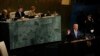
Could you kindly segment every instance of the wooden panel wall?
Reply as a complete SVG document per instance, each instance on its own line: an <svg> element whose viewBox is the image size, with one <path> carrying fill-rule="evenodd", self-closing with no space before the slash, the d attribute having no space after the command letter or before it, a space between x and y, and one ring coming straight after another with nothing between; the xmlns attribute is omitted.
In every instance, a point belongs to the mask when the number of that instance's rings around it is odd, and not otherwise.
<svg viewBox="0 0 100 56"><path fill-rule="evenodd" d="M28 10L29 9L31 5L35 5L39 11L46 9L50 9L51 10L56 9L57 6L60 5L61 0L0 0L0 10L2 10L4 8L12 8L10 9L15 10L19 7L17 6L22 6L26 9L24 10Z"/></svg>

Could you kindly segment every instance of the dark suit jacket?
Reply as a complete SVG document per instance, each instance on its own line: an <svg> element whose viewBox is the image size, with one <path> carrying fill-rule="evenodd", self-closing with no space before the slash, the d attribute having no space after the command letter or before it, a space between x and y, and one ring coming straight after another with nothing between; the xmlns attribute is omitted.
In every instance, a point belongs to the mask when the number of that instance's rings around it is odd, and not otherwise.
<svg viewBox="0 0 100 56"><path fill-rule="evenodd" d="M72 30L70 34L71 35L67 35L67 41L70 41L77 40L85 38L83 37L84 35L82 32L78 31L77 34L77 39L74 32L74 30Z"/></svg>
<svg viewBox="0 0 100 56"><path fill-rule="evenodd" d="M16 11L15 16L15 18L19 19L24 16L25 16L24 12L21 12L21 16L18 11L17 13Z"/></svg>
<svg viewBox="0 0 100 56"><path fill-rule="evenodd" d="M5 20L9 19L9 15L5 16L4 15L3 13L1 16L0 14L0 21L7 21Z"/></svg>

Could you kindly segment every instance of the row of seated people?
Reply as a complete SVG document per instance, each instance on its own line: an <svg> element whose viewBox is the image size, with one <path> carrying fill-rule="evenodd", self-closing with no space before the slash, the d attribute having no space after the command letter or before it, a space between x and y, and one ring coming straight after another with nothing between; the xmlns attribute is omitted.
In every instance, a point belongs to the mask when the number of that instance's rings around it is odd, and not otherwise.
<svg viewBox="0 0 100 56"><path fill-rule="evenodd" d="M29 18L33 18L37 16L38 17L49 16L54 15L58 15L58 12L57 14L55 10L53 13L50 13L50 11L48 11L45 13L36 13L36 7L35 6L31 6L30 10L28 11L24 11L23 7L19 7L17 11L15 12L10 12L10 13L6 10L8 9L3 9L2 14L1 12L0 19L1 21L5 21L7 19L12 18L10 19L14 18L14 20L16 20L24 17Z"/></svg>

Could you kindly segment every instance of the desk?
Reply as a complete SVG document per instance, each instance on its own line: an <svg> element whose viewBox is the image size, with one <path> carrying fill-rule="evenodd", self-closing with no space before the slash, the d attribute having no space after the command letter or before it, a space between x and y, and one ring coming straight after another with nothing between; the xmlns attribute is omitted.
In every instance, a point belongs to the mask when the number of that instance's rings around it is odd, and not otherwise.
<svg viewBox="0 0 100 56"><path fill-rule="evenodd" d="M9 38L5 40L10 40L8 41L10 44L10 49L14 49L24 47L33 45L46 43L51 42L61 41L61 16L56 16L54 17L49 17L39 18L35 18L25 21L18 21L4 22L0 22L0 27L2 27L1 30L0 28L1 32L5 32L1 34L5 37L3 38ZM9 36L4 36L7 35Z"/></svg>

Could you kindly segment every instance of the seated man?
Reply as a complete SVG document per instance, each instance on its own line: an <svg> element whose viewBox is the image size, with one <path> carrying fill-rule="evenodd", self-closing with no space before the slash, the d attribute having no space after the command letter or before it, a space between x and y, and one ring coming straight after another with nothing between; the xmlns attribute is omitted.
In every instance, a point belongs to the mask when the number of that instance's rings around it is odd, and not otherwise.
<svg viewBox="0 0 100 56"><path fill-rule="evenodd" d="M0 21L7 21L5 20L9 19L9 14L7 9L3 9L1 14L0 17Z"/></svg>
<svg viewBox="0 0 100 56"><path fill-rule="evenodd" d="M69 41L78 40L83 38L83 33L78 30L78 24L76 23L74 24L73 25L73 29L72 30L68 30L67 33L67 40Z"/></svg>
<svg viewBox="0 0 100 56"><path fill-rule="evenodd" d="M17 12L15 14L15 19L13 20L21 19L19 18L25 17L25 14L22 7L19 7Z"/></svg>

